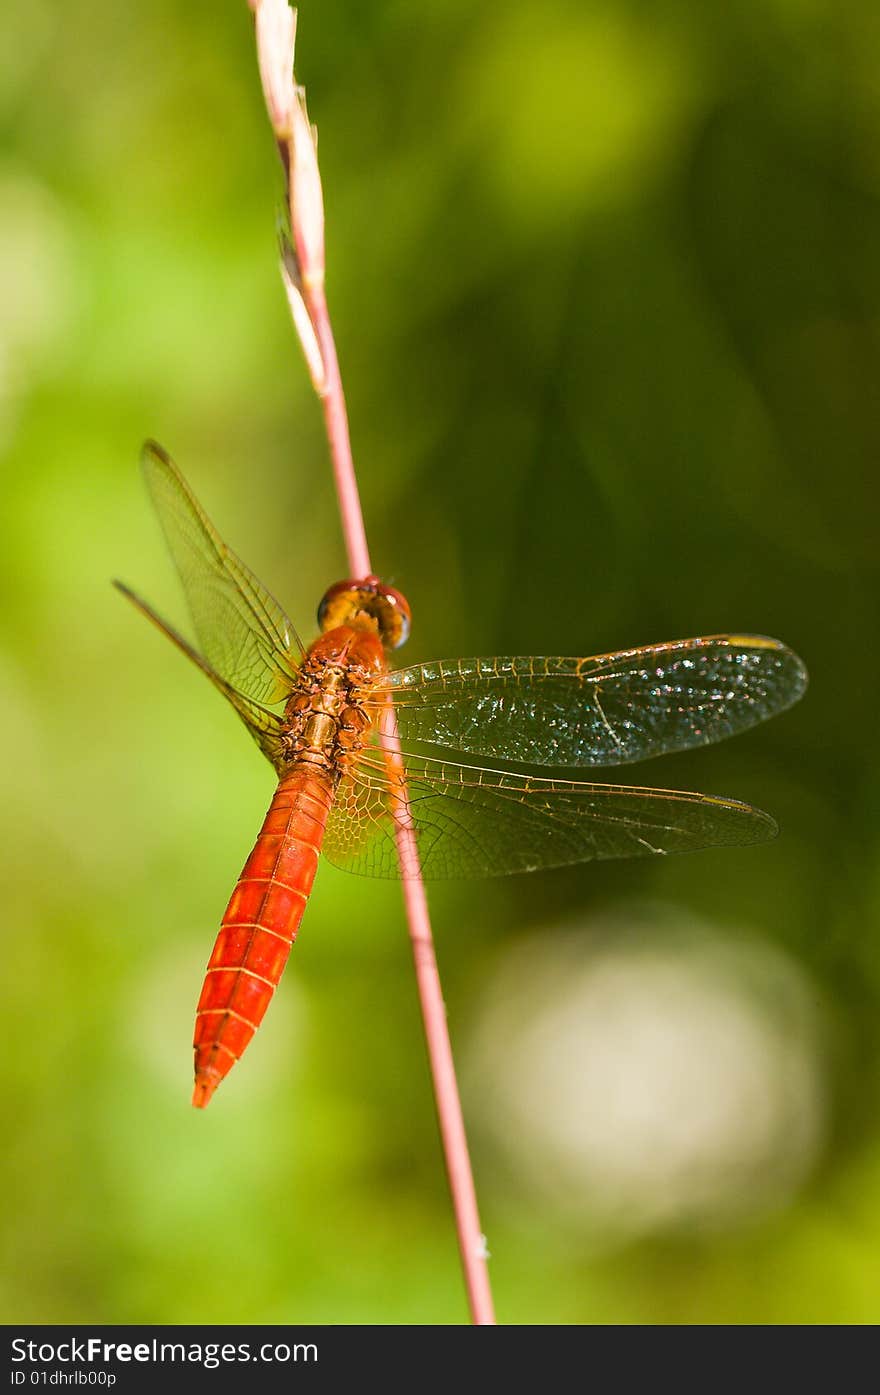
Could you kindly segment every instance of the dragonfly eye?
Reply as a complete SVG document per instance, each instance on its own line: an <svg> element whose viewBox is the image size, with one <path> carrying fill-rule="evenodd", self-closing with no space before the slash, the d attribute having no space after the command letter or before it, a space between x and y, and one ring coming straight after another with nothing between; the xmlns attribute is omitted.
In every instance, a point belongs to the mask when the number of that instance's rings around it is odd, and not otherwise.
<svg viewBox="0 0 880 1395"><path fill-rule="evenodd" d="M343 625L376 630L385 649L397 649L407 640L410 631L411 613L405 597L398 591L383 584L374 577L362 582L347 580L338 583L328 590L318 608L318 623L323 633Z"/></svg>

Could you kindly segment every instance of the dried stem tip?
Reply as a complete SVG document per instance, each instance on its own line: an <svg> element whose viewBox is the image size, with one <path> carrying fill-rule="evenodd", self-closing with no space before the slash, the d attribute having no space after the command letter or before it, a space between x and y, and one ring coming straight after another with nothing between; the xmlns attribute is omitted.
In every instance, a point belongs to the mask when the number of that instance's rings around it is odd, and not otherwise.
<svg viewBox="0 0 880 1395"><path fill-rule="evenodd" d="M308 120L304 90L296 85L293 71L296 29L296 13L285 0L249 0L255 16L258 63L268 115L281 152L287 179L292 241L295 256L294 279L307 297L309 288L324 283L324 219L322 191L317 158L316 135Z"/></svg>
<svg viewBox="0 0 880 1395"><path fill-rule="evenodd" d="M295 103L293 73L296 26L296 13L285 0L249 0L255 16L257 50L259 70L269 117L276 137L280 143L286 143L291 135L293 110Z"/></svg>
<svg viewBox="0 0 880 1395"><path fill-rule="evenodd" d="M282 275L295 327L303 347L314 386L322 397L326 389L327 372L320 347L317 326L319 311L314 298L317 292L319 299L324 280L324 218L322 190L317 157L317 134L308 121L304 90L296 85L293 71L296 30L296 13L285 0L248 0L255 17L258 63L267 110L285 170L290 223L290 242L283 238Z"/></svg>

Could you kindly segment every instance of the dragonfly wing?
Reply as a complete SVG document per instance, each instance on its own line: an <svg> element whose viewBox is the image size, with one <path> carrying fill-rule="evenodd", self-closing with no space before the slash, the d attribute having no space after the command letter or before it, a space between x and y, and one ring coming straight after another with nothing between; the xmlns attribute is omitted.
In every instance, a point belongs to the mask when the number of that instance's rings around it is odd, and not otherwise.
<svg viewBox="0 0 880 1395"><path fill-rule="evenodd" d="M535 870L586 861L691 851L712 846L753 844L773 838L778 828L767 814L742 803L690 793L540 778L404 756L405 786L389 774L382 756L370 754L341 780L327 826L324 849L329 861L348 870L381 877L400 877L395 836L396 819L412 820L423 875L427 878L474 877Z"/></svg>
<svg viewBox="0 0 880 1395"><path fill-rule="evenodd" d="M245 696L264 704L278 701L291 689L296 665L291 646L303 649L290 620L272 596L220 537L169 456L153 441L145 445L142 459L144 475L184 589L198 640L205 658L220 677Z"/></svg>
<svg viewBox="0 0 880 1395"><path fill-rule="evenodd" d="M435 744L470 754L540 765L587 767L621 764L722 740L787 708L801 696L808 680L801 659L778 641L756 636L717 636L672 642L590 658L492 658L422 664L392 672L389 681L401 736L405 741Z"/></svg>
<svg viewBox="0 0 880 1395"><path fill-rule="evenodd" d="M122 582L117 580L113 584L207 676L232 704L246 725L260 748L274 766L282 760L282 744L283 726L278 716L252 699L239 692L226 682L192 646L146 602Z"/></svg>

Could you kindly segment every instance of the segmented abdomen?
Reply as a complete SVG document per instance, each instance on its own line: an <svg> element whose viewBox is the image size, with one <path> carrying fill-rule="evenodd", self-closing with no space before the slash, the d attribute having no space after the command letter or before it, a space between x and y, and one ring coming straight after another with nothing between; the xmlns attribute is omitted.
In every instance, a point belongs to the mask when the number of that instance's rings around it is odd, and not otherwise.
<svg viewBox="0 0 880 1395"><path fill-rule="evenodd" d="M332 797L330 776L313 766L298 766L281 779L254 848L245 865L225 912L209 963L196 1014L194 1106L205 1107L218 1084L241 1056L265 1013L285 965L311 891Z"/></svg>

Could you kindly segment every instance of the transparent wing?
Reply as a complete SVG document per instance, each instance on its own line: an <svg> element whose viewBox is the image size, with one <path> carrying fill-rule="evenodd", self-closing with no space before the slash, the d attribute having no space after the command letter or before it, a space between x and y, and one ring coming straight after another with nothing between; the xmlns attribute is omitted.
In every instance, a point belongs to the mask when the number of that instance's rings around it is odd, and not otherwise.
<svg viewBox="0 0 880 1395"><path fill-rule="evenodd" d="M358 766L341 779L327 827L323 850L329 861L347 870L380 877L400 877L395 836L395 816L412 819L423 876L427 878L476 877L549 868L583 861L684 852L714 846L757 843L775 837L777 826L767 814L741 803L690 793L536 778L405 756L406 795L389 775L381 755L364 754Z"/></svg>
<svg viewBox="0 0 880 1395"><path fill-rule="evenodd" d="M121 581L115 580L113 584L124 595L202 671L231 703L248 728L260 748L276 768L283 759L282 743L283 727L279 716L236 690L220 676L192 646L145 601Z"/></svg>
<svg viewBox="0 0 880 1395"><path fill-rule="evenodd" d="M402 740L451 747L465 753L532 764L581 767L621 764L722 740L772 716L793 704L806 688L807 675L800 658L776 640L756 636L731 635L682 640L590 658L507 657L430 663L397 670L388 676Z"/></svg>
<svg viewBox="0 0 880 1395"><path fill-rule="evenodd" d="M240 693L260 703L275 703L291 689L296 665L291 646L302 652L302 645L283 609L217 533L167 453L154 442L145 444L142 459L144 475L184 589L195 630L204 657L220 677Z"/></svg>

